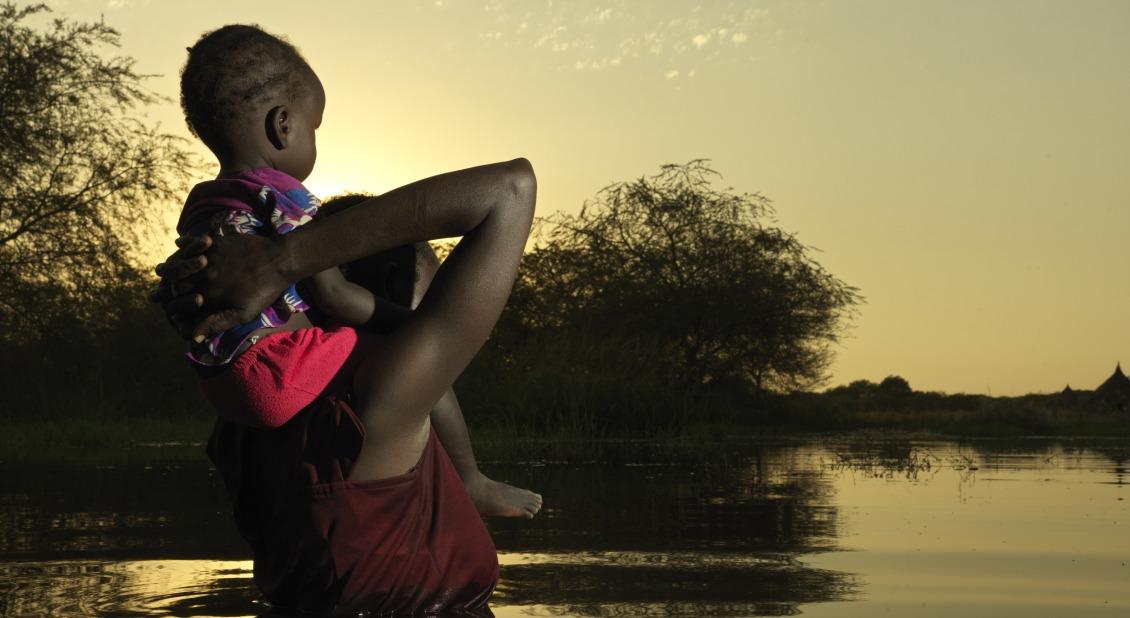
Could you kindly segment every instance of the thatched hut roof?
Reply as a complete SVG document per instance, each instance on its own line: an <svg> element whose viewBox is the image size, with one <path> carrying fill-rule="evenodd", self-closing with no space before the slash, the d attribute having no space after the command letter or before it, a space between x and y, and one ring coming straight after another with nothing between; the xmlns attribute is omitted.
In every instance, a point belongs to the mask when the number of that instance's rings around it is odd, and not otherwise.
<svg viewBox="0 0 1130 618"><path fill-rule="evenodd" d="M1094 398L1103 404L1121 412L1130 411L1130 379L1122 371L1119 363L1116 367L1115 372L1094 391Z"/></svg>
<svg viewBox="0 0 1130 618"><path fill-rule="evenodd" d="M1120 390L1130 387L1130 379L1122 371L1119 362L1113 374L1096 389L1096 392L1101 392L1107 390Z"/></svg>

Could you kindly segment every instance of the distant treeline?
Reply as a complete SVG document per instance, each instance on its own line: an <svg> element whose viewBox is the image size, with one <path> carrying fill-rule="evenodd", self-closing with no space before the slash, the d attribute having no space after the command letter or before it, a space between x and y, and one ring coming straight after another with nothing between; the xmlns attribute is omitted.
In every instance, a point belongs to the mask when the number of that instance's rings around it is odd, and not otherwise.
<svg viewBox="0 0 1130 618"><path fill-rule="evenodd" d="M1078 390L1051 394L1032 394L1010 397L993 397L987 395L913 391L904 378L890 375L878 384L863 380L817 393L803 392L769 396L764 403L766 426L782 425L798 430L836 431L870 429L928 432L973 436L1062 435L1130 435L1130 416L1121 403L1097 396L1095 392Z"/></svg>

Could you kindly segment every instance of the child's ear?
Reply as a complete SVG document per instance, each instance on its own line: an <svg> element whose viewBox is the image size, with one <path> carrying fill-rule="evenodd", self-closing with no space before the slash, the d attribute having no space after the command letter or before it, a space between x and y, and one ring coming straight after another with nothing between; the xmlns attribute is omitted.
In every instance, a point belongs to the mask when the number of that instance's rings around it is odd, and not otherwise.
<svg viewBox="0 0 1130 618"><path fill-rule="evenodd" d="M274 147L279 150L283 150L287 148L289 144L289 137L291 130L290 117L288 108L285 105L273 107L268 113L265 120L266 124L265 128L268 138Z"/></svg>

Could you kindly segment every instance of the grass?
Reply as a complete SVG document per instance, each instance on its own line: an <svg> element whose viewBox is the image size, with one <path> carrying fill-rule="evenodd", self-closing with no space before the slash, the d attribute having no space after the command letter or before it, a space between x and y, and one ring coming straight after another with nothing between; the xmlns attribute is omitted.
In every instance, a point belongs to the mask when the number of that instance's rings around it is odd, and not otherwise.
<svg viewBox="0 0 1130 618"><path fill-rule="evenodd" d="M681 464L694 464L705 463L722 464L740 457L740 446L758 434L737 434L729 427L707 424L689 425L680 431L653 435L608 435L593 437L577 433L555 433L551 435L527 432L505 427L471 428L473 443L477 458L482 462L491 463L507 462L584 464L593 463L616 465L648 463Z"/></svg>
<svg viewBox="0 0 1130 618"><path fill-rule="evenodd" d="M159 446L160 458L194 458L203 456L203 445L209 436L214 419L204 415L172 418L130 418L126 417L95 419L25 419L3 422L0 440L0 460L18 459L115 460L137 456L153 457Z"/></svg>
<svg viewBox="0 0 1130 618"><path fill-rule="evenodd" d="M517 462L535 463L608 464L654 463L681 464L722 464L739 459L743 445L754 439L835 434L876 434L934 438L1079 437L1130 437L1130 417L1056 408L1036 410L1000 405L980 410L866 409L834 412L807 407L799 410L780 409L721 420L698 418L675 428L649 428L637 431L598 429L588 423L593 415L585 414L586 423L561 423L550 427L496 422L470 427L477 458L486 463ZM201 457L214 419L207 414L197 414L166 418L121 417L97 419L22 419L0 423L0 460L45 458L84 461L112 461L141 457L168 459Z"/></svg>
<svg viewBox="0 0 1130 618"><path fill-rule="evenodd" d="M15 459L45 459L75 461L117 461L139 457L158 457L162 459L195 458L203 456L203 447L211 431L213 419L202 415L176 419L119 417L96 420L82 419L67 420L55 419L10 421L0 424L0 461ZM535 433L510 427L471 427L475 451L480 462L501 462L578 463L695 462L727 457L717 448L724 433L721 428L702 426L676 434L647 437L610 437L596 438L577 432L561 432L550 435Z"/></svg>

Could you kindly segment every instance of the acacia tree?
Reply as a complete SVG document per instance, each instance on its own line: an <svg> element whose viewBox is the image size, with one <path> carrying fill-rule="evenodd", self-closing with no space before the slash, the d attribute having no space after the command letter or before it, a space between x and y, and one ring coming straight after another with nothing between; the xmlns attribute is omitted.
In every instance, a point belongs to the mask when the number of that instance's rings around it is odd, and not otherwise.
<svg viewBox="0 0 1130 618"><path fill-rule="evenodd" d="M677 375L694 385L706 385L723 380L741 380L756 389L802 389L822 382L832 355L830 348L861 301L859 291L836 278L819 265L795 236L769 224L773 206L765 196L715 188L711 181L720 176L702 158L683 165L664 165L658 174L607 186L576 215L559 214L539 222L536 247L524 257L521 276L512 298L508 327L513 330L557 330L564 336L580 332L621 340L658 340L666 352L647 361L674 364Z"/></svg>
<svg viewBox="0 0 1130 618"><path fill-rule="evenodd" d="M101 50L119 46L119 33L103 23L79 23L57 18L40 30L27 24L28 18L51 11L44 5L19 7L9 1L0 5L0 340L23 340L42 334L57 318L71 319L94 325L99 317L111 319L122 309L125 289L140 281L145 269L137 265L137 246L161 225L162 213L153 206L183 194L190 173L199 165L182 140L147 124L137 113L146 106L164 100L143 85L148 76L136 72L133 58L101 55Z"/></svg>

